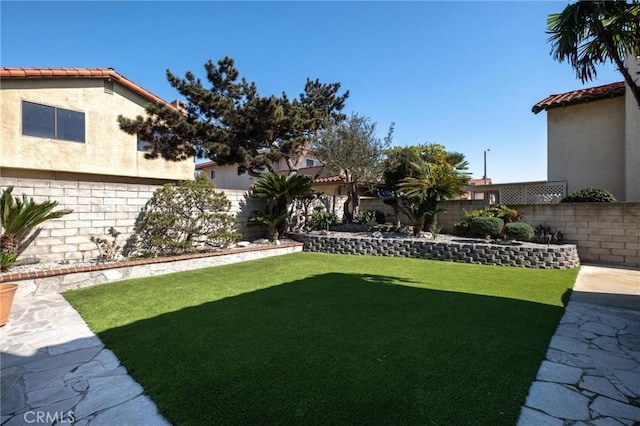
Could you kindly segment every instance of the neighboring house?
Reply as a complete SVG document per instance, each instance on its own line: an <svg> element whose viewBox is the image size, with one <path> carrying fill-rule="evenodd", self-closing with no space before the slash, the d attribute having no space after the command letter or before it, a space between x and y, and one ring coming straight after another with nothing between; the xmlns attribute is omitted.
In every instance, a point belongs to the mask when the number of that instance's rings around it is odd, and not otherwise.
<svg viewBox="0 0 640 426"><path fill-rule="evenodd" d="M547 110L548 156L548 181L566 181L568 193L587 187L597 187L609 190L621 201L640 201L640 109L630 89L622 82L610 84L558 94L552 95L534 105L532 111L536 114L543 110ZM636 60L630 67L631 74L640 81L640 61Z"/></svg>
<svg viewBox="0 0 640 426"><path fill-rule="evenodd" d="M247 171L235 164L229 165L217 165L215 161L210 161L197 164L196 169L210 180L215 183L216 187L222 189L234 189L245 190L250 188L258 178L249 175ZM297 170L321 165L320 161L315 158L310 152L305 150L294 165ZM272 165L275 172L289 171L286 160L282 159Z"/></svg>
<svg viewBox="0 0 640 426"><path fill-rule="evenodd" d="M132 231L135 220L155 189L169 181L194 179L194 161L173 162L160 159L144 159L145 143L119 129L118 116L134 117L145 113L144 106L150 102L166 102L110 68L20 68L2 67L0 71L0 104L2 112L0 158L0 187L15 186L14 195L26 194L40 200L49 199L58 201L61 207L74 209L73 213L45 224L39 236L24 254L53 259L89 258L97 254L96 245L89 240L91 236L105 238L111 225L123 233L119 241L122 245Z"/></svg>

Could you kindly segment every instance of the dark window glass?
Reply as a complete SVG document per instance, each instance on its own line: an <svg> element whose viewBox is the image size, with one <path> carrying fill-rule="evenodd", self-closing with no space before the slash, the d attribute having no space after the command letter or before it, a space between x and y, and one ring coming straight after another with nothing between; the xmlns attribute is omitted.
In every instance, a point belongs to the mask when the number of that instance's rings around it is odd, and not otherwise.
<svg viewBox="0 0 640 426"><path fill-rule="evenodd" d="M211 179L215 179L216 177L216 172L215 170L211 170L210 173L210 175Z"/></svg>
<svg viewBox="0 0 640 426"><path fill-rule="evenodd" d="M137 137L137 151L142 152L150 152L151 150L150 144L147 142Z"/></svg>
<svg viewBox="0 0 640 426"><path fill-rule="evenodd" d="M85 142L85 114L81 112L77 112L60 108L56 108L57 122L57 131L56 138L59 139L78 142Z"/></svg>
<svg viewBox="0 0 640 426"><path fill-rule="evenodd" d="M306 166L309 167L313 167L314 165L314 160L308 159L306 161Z"/></svg>
<svg viewBox="0 0 640 426"><path fill-rule="evenodd" d="M29 102L23 100L22 105L22 133L26 135L47 138L58 139L79 142L85 142L85 113L47 106Z"/></svg>
<svg viewBox="0 0 640 426"><path fill-rule="evenodd" d="M237 170L237 175L244 175L246 173L246 169L243 167L238 167Z"/></svg>
<svg viewBox="0 0 640 426"><path fill-rule="evenodd" d="M22 134L32 136L48 138L55 138L55 108L24 101L22 103Z"/></svg>

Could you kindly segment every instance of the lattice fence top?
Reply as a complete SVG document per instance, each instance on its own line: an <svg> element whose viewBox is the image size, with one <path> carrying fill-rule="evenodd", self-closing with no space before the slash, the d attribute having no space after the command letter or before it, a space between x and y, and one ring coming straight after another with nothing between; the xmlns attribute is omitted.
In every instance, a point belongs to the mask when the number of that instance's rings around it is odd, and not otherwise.
<svg viewBox="0 0 640 426"><path fill-rule="evenodd" d="M527 204L539 204L558 203L565 195L565 185L560 184L552 185L533 185L525 187L527 196L526 201Z"/></svg>
<svg viewBox="0 0 640 426"><path fill-rule="evenodd" d="M500 189L500 203L505 204L520 204L523 202L524 188L523 186L511 186Z"/></svg>
<svg viewBox="0 0 640 426"><path fill-rule="evenodd" d="M549 204L559 202L566 194L566 182L550 182L548 183L539 183L527 185L523 184L517 184L500 187L500 203L505 204Z"/></svg>

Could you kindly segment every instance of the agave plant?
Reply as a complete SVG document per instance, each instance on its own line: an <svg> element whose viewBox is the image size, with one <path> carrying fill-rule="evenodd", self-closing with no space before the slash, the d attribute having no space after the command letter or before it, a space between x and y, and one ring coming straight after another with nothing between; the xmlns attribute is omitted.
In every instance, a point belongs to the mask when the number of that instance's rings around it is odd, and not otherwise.
<svg viewBox="0 0 640 426"><path fill-rule="evenodd" d="M23 193L22 198L18 197L12 197L13 186L9 186L4 190L0 199L0 223L3 232L0 236L0 252L6 255L13 254L16 256L11 256L14 261L20 251L20 244L25 237L36 227L45 221L61 217L72 212L72 210L68 209L59 210L54 212L53 209L58 205L58 201L49 201L40 203L36 203L33 198L29 199ZM3 264L4 268L8 268L7 264ZM5 260L10 256L4 256Z"/></svg>

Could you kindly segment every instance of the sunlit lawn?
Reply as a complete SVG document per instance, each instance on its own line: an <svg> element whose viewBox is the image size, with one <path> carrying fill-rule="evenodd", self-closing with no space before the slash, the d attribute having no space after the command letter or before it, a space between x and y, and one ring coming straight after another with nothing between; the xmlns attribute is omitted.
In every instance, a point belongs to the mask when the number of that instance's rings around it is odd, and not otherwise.
<svg viewBox="0 0 640 426"><path fill-rule="evenodd" d="M559 271L483 266L410 259L300 253L220 267L110 284L64 293L145 390L171 423L196 425L225 424L251 425L258 424L355 424L478 425L515 424L522 403L563 311L562 297L574 283L577 270Z"/></svg>

